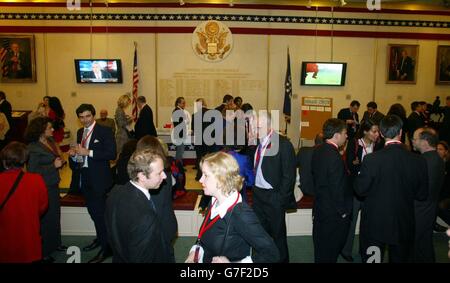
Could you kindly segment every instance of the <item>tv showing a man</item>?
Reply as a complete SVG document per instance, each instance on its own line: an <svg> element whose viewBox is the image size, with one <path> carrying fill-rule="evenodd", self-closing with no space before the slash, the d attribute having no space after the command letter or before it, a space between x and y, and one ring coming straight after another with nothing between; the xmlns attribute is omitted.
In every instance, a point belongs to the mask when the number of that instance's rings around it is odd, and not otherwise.
<svg viewBox="0 0 450 283"><path fill-rule="evenodd" d="M112 77L111 75L108 71L104 70L100 62L94 61L91 66L91 71L84 72L83 77L83 79L89 79L101 81L106 81L113 78Z"/></svg>

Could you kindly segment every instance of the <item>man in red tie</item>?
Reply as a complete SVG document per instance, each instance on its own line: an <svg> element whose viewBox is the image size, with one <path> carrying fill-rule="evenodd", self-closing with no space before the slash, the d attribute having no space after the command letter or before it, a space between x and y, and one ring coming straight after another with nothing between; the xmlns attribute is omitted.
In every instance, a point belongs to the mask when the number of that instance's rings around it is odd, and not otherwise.
<svg viewBox="0 0 450 283"><path fill-rule="evenodd" d="M296 164L294 148L290 142L284 137L279 135L272 127L271 114L265 111L260 111L257 124L259 143L255 156L254 164L255 172L255 186L253 192L253 208L263 227L273 239L279 250L281 262L289 262L289 256L287 242L287 234L285 220L285 211L291 209L297 209L294 193L294 189L296 176Z"/></svg>

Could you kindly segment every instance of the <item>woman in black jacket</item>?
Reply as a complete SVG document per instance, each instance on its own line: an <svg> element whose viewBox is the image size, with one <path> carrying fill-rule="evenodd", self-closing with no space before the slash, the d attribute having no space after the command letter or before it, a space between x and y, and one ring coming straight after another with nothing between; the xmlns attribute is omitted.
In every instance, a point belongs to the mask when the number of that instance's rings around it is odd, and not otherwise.
<svg viewBox="0 0 450 283"><path fill-rule="evenodd" d="M235 159L229 154L222 152L218 152L204 157L201 163L202 174L201 181L205 195L212 195L212 200L200 229L196 244L192 247L186 262L191 263L197 262L204 263L255 262L279 262L279 252L274 242L261 225L253 210L243 201L239 191L242 187L243 179L239 174L239 167Z"/></svg>
<svg viewBox="0 0 450 283"><path fill-rule="evenodd" d="M349 175L350 184L353 188L353 182L358 175L365 156L373 152L378 148L376 145L380 137L378 124L377 126L372 119L362 120L358 133L355 138L349 139L346 150L346 163ZM361 200L354 194L353 203L353 217L346 243L341 254L344 259L351 262L353 261L352 252L357 219L362 204Z"/></svg>

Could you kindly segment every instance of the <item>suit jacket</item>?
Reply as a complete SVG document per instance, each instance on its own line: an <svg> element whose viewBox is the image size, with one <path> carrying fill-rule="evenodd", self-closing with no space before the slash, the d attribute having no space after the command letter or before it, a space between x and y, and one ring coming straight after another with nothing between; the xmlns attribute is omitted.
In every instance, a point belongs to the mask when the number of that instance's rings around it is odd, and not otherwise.
<svg viewBox="0 0 450 283"><path fill-rule="evenodd" d="M46 212L48 205L48 193L44 182L42 178L39 174L31 173L25 173L15 192L10 198L0 213L0 233L1 237L0 246L0 263L6 262L10 263L19 262L32 262L42 259L42 243L40 231L40 218ZM3 202L14 183L19 173L19 170L8 170L0 174L0 203Z"/></svg>
<svg viewBox="0 0 450 283"><path fill-rule="evenodd" d="M262 160L261 168L264 178L272 187L274 192L279 193L282 208L287 209L296 209L297 207L294 194L294 190L296 178L296 165L295 152L291 142L284 137L277 134L278 133L273 133L270 142L270 149L277 153L272 156L267 156L269 149L269 145Z"/></svg>
<svg viewBox="0 0 450 283"><path fill-rule="evenodd" d="M414 235L415 223L414 214L414 200L425 200L428 195L428 185L427 166L423 157L419 155L407 151L403 144L392 144L386 146L379 151L368 155L365 157L361 167L360 173L355 181L354 188L357 194L365 198L362 208L360 229L361 233L372 240L393 245L413 243Z"/></svg>
<svg viewBox="0 0 450 283"><path fill-rule="evenodd" d="M43 177L46 184L48 186L58 185L60 180L59 169L55 168L54 161L58 156L47 148L47 147L38 141L39 142L33 142L28 145L28 149L30 153L30 155L27 168L29 172L38 173Z"/></svg>
<svg viewBox="0 0 450 283"><path fill-rule="evenodd" d="M113 251L113 262L143 263L169 262L170 254L168 247L168 239L165 238L161 225L160 219L143 192L142 192L129 182L125 186L116 185L112 191L106 202L106 207L105 218L108 238Z"/></svg>
<svg viewBox="0 0 450 283"><path fill-rule="evenodd" d="M312 158L314 147L301 147L297 154L297 166L299 169L300 183L299 187L303 193L307 195L314 196L314 182L311 168Z"/></svg>
<svg viewBox="0 0 450 283"><path fill-rule="evenodd" d="M344 161L338 150L333 145L325 143L315 148L312 157L312 172L314 183L314 191L315 195L314 206L314 219L319 221L337 217L342 217L345 213L346 217L351 217L353 197L348 181L348 174L346 170Z"/></svg>
<svg viewBox="0 0 450 283"><path fill-rule="evenodd" d="M353 120L353 114L350 109L351 108L342 108L338 113L337 118L344 121L345 122L348 120ZM356 122L357 122L356 128L354 129L352 125L347 125L347 133L349 138L355 137L354 136L358 130L359 124L359 117L358 113L354 113Z"/></svg>
<svg viewBox="0 0 450 283"><path fill-rule="evenodd" d="M135 128L135 136L137 140L146 135L150 135L156 137L157 137L157 134L155 126L153 120L153 116L152 109L147 105L145 105L141 110L139 114L138 120L136 121Z"/></svg>
<svg viewBox="0 0 450 283"><path fill-rule="evenodd" d="M113 178L109 161L116 159L116 144L110 128L96 124L91 135L88 148L89 150L93 150L93 157L88 157L88 168L87 170L88 178L92 188L100 190L106 190L112 186L113 182ZM84 128L80 128L77 132L77 143L81 144ZM68 161L72 163L71 168L75 168L71 157Z"/></svg>
<svg viewBox="0 0 450 283"><path fill-rule="evenodd" d="M439 131L439 137L441 140L448 141L446 142L450 144L450 107L448 106L446 106L443 110L444 116L444 120L443 118L442 124Z"/></svg>
<svg viewBox="0 0 450 283"><path fill-rule="evenodd" d="M175 239L177 235L177 220L174 211L172 203L172 188L174 184L172 184L172 174L169 168L164 171L168 177L165 179L157 190L150 190L151 197L155 205L158 216L161 221L162 230L164 234L165 239L168 239L169 243L172 243Z"/></svg>
<svg viewBox="0 0 450 283"><path fill-rule="evenodd" d="M256 263L260 263L279 262L279 252L272 238L267 233L261 225L253 210L246 203L242 202L236 205L231 212L227 212L223 219L219 219L212 227L205 232L201 239L201 245L204 250L203 262L210 263L214 256L226 256L231 262L240 260L250 255L250 248L253 248L252 261Z"/></svg>
<svg viewBox="0 0 450 283"><path fill-rule="evenodd" d="M415 201L415 208L416 224L421 227L429 227L431 228L434 223L436 216L436 211L439 198L442 187L444 182L445 174L445 163L435 150L421 154L426 161L427 166L428 178L428 198L424 201Z"/></svg>
<svg viewBox="0 0 450 283"><path fill-rule="evenodd" d="M416 129L426 126L425 125L425 123L421 115L414 111L408 116L407 120L408 130L408 137L410 141L412 141L413 135Z"/></svg>
<svg viewBox="0 0 450 283"><path fill-rule="evenodd" d="M362 121L363 120L371 119L376 125L379 125L381 121L384 117L385 115L378 111L377 111L372 115L370 115L368 111L365 111L363 117Z"/></svg>

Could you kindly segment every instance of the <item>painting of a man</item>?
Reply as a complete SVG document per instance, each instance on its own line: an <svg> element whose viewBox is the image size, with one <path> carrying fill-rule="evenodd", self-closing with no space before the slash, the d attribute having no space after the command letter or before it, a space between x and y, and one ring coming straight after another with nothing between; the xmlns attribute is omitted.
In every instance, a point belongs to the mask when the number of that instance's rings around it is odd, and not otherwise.
<svg viewBox="0 0 450 283"><path fill-rule="evenodd" d="M417 59L418 51L418 47L413 45L390 45L389 48L389 70L388 83L415 83L416 79Z"/></svg>
<svg viewBox="0 0 450 283"><path fill-rule="evenodd" d="M436 83L439 84L450 84L450 46L438 46L437 53L436 75Z"/></svg>
<svg viewBox="0 0 450 283"><path fill-rule="evenodd" d="M0 59L1 73L0 78L2 82L18 82L35 81L34 50L34 40L33 36L2 36L0 39Z"/></svg>

